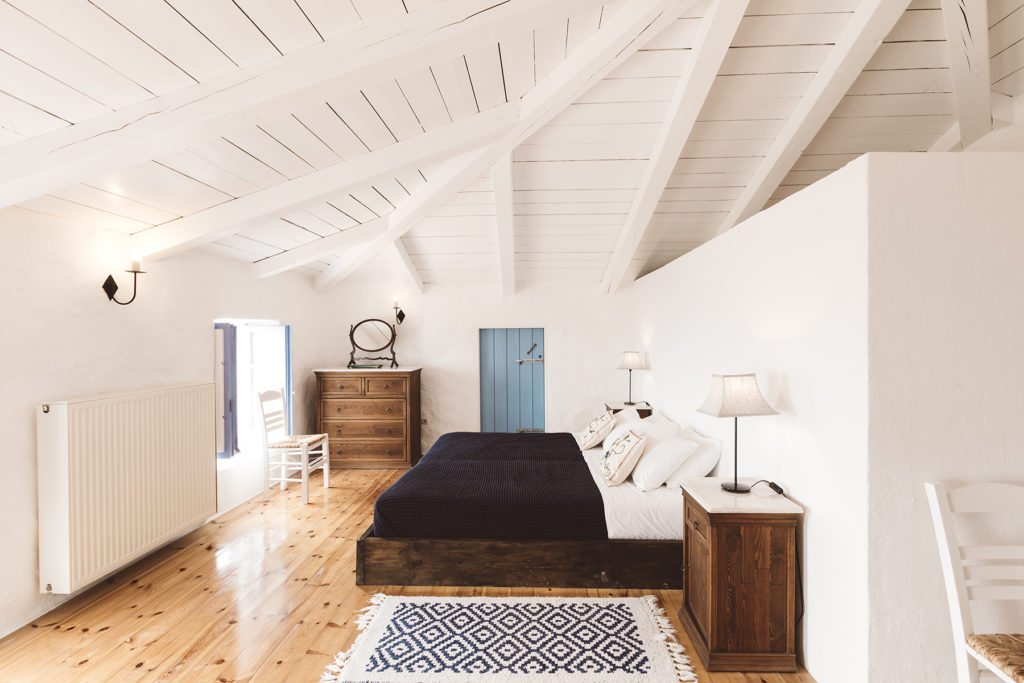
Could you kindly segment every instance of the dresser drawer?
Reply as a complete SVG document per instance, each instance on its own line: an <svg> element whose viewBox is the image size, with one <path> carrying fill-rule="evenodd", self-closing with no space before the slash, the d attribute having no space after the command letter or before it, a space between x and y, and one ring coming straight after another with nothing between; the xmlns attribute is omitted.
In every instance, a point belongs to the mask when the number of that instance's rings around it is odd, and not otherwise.
<svg viewBox="0 0 1024 683"><path fill-rule="evenodd" d="M401 463L406 460L406 447L404 441L331 441L330 446L331 459L340 461L353 460L361 460L372 461L381 460Z"/></svg>
<svg viewBox="0 0 1024 683"><path fill-rule="evenodd" d="M383 420L379 421L369 420L350 420L346 421L324 420L322 429L324 433L328 434L330 439L343 438L347 439L356 438L406 439L406 425L404 421L397 421Z"/></svg>
<svg viewBox="0 0 1024 683"><path fill-rule="evenodd" d="M366 395L382 396L386 395L401 396L405 396L407 392L407 380L404 378L366 378L365 391Z"/></svg>
<svg viewBox="0 0 1024 683"><path fill-rule="evenodd" d="M710 519L706 512L687 497L685 500L685 521L684 536L688 535L692 533L700 536L705 544L709 543L710 531Z"/></svg>
<svg viewBox="0 0 1024 683"><path fill-rule="evenodd" d="M344 376L340 377L322 377L320 380L320 395L347 396L361 396L364 392L364 378L360 377L353 377Z"/></svg>
<svg viewBox="0 0 1024 683"><path fill-rule="evenodd" d="M323 399L322 404L322 420L345 419L378 419L383 418L404 419L406 415L406 403L404 399Z"/></svg>

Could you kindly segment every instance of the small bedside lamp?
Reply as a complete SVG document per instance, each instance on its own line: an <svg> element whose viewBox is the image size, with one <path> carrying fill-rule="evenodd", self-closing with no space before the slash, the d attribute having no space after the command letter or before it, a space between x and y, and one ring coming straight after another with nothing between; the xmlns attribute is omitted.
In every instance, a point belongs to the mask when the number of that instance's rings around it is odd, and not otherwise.
<svg viewBox="0 0 1024 683"><path fill-rule="evenodd" d="M636 403L632 401L632 374L633 370L644 369L640 352L631 351L623 352L619 369L625 369L629 371L629 390L628 399L625 405L635 405Z"/></svg>
<svg viewBox="0 0 1024 683"><path fill-rule="evenodd" d="M721 488L734 493L749 493L750 487L738 485L738 416L754 416L773 415L778 413L766 401L760 391L754 374L741 374L739 375L713 375L709 395L698 411L715 417L732 417L734 421L734 481L730 483L723 483Z"/></svg>

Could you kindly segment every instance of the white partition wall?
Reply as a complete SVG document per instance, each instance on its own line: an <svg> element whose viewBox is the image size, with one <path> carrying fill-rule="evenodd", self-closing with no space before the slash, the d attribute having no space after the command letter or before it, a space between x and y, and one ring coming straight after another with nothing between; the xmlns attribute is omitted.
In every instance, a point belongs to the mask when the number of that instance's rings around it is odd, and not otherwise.
<svg viewBox="0 0 1024 683"><path fill-rule="evenodd" d="M768 401L780 415L741 419L739 475L771 479L783 484L806 509L802 540L806 611L800 627L805 664L816 680L832 683L862 683L868 679L866 651L868 639L867 430L867 163L861 159L636 283L637 331L649 356L649 371L644 373L646 396L659 412L724 441L719 474L732 474L732 421L696 413L707 394L711 374L754 372Z"/></svg>
<svg viewBox="0 0 1024 683"><path fill-rule="evenodd" d="M724 439L726 446L720 473L731 473L731 424L696 414L712 372L754 372L778 416L748 419L740 425L740 474L782 482L807 509L802 539L807 610L802 625L804 663L816 680L840 683L870 681L947 681L955 678L950 628L923 488L924 481L1024 481L1024 431L1019 390L1024 383L1024 306L1020 305L1024 284L1024 153L975 153L967 154L880 154L863 157L637 283L638 331L651 358L644 396L672 417ZM993 605L976 614L980 630L1020 629L1024 614ZM1024 520L1017 519L992 532L1019 536Z"/></svg>

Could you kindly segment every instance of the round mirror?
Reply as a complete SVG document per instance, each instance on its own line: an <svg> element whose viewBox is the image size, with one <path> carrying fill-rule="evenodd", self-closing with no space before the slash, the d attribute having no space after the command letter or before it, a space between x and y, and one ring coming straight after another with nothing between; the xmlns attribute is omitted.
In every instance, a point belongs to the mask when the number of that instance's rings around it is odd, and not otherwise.
<svg viewBox="0 0 1024 683"><path fill-rule="evenodd" d="M378 319L368 319L360 322L352 328L351 337L352 343L361 350L369 352L378 352L388 348L393 344L395 337L395 330L388 322Z"/></svg>

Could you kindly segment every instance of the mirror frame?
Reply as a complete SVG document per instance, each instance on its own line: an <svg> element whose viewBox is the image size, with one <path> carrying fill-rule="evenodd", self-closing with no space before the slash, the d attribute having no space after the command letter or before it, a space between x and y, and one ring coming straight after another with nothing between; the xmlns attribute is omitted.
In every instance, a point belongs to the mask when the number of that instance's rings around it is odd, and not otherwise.
<svg viewBox="0 0 1024 683"><path fill-rule="evenodd" d="M397 339L397 331L395 326L384 320L376 318L369 318L350 326L349 336L351 345L350 360L347 367L353 367L357 364L357 360L373 360L390 361L390 367L394 368L398 367L394 346ZM362 325L368 323L380 323L390 330L390 340L384 345L378 348L368 349L358 345L355 340L356 330ZM388 352L391 355L375 356L357 356L357 350L369 353Z"/></svg>

